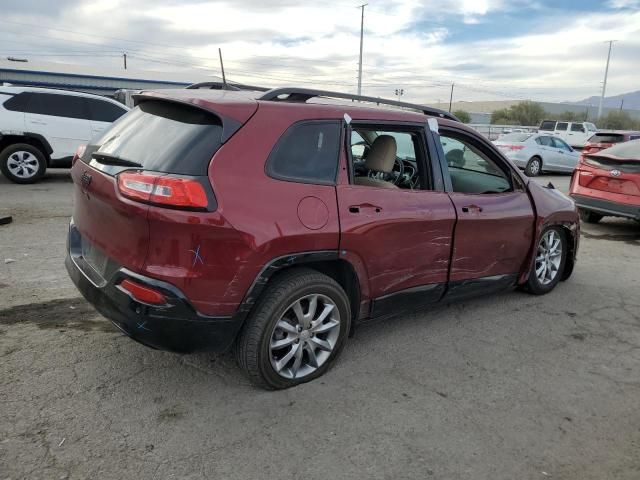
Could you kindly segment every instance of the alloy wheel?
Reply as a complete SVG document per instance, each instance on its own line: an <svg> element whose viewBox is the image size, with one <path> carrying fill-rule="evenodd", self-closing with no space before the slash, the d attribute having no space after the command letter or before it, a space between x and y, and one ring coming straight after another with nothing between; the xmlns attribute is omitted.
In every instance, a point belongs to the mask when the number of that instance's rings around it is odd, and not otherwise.
<svg viewBox="0 0 640 480"><path fill-rule="evenodd" d="M15 177L23 179L29 179L37 174L40 166L39 161L35 155L27 151L17 151L8 156L7 167L8 169Z"/></svg>
<svg viewBox="0 0 640 480"><path fill-rule="evenodd" d="M533 175L537 175L540 171L540 162L536 159L535 159L531 161L530 166L530 170Z"/></svg>
<svg viewBox="0 0 640 480"><path fill-rule="evenodd" d="M323 365L329 358L338 341L340 333L340 313L336 305L329 297L319 294L312 294L300 298L290 305L276 323L270 338L269 350L272 368L281 376L288 379L299 379L311 374Z"/></svg>
<svg viewBox="0 0 640 480"><path fill-rule="evenodd" d="M552 229L547 231L542 237L539 243L535 261L535 270L538 281L543 285L547 285L554 281L559 272L560 266L562 259L562 240L558 232Z"/></svg>

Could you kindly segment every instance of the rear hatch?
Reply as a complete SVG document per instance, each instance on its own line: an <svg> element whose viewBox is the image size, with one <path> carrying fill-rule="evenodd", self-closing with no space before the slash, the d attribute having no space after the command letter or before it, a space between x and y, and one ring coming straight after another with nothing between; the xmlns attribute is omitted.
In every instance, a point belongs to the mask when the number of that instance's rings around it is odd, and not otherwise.
<svg viewBox="0 0 640 480"><path fill-rule="evenodd" d="M581 186L610 193L635 196L640 196L640 140L636 140L619 144L608 149L592 154L583 155L580 167L579 182Z"/></svg>
<svg viewBox="0 0 640 480"><path fill-rule="evenodd" d="M141 99L137 107L114 123L108 131L90 143L71 169L74 183L74 205L73 222L81 244L74 247L81 250L83 259L105 279L121 266L140 272L146 259L149 242L149 223L147 219L149 205L158 205L171 209L184 209L198 211L210 211L216 208L215 200L207 174L210 160L226 139L244 123L255 111L256 107L234 110L234 118L216 114L206 108L172 100L150 97Z"/></svg>

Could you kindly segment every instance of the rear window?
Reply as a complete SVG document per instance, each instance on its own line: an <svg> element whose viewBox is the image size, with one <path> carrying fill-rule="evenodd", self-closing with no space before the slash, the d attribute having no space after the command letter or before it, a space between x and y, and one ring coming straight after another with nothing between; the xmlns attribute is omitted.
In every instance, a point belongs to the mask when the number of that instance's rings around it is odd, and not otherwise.
<svg viewBox="0 0 640 480"><path fill-rule="evenodd" d="M539 130L552 131L555 129L556 122L554 121L543 121L540 126Z"/></svg>
<svg viewBox="0 0 640 480"><path fill-rule="evenodd" d="M267 161L266 170L269 176L278 179L304 183L325 184L334 184L336 176L340 145L340 137L341 123L336 121L314 121L295 124L288 129L280 139L272 151Z"/></svg>
<svg viewBox="0 0 640 480"><path fill-rule="evenodd" d="M100 138L96 142L97 149L93 154L98 156L101 154L121 160L136 163L146 170L187 175L207 175L208 166L213 155L221 145L222 126L219 118L213 114L194 107L170 102L153 100L144 102L121 118ZM83 159L90 160L86 154Z"/></svg>
<svg viewBox="0 0 640 480"><path fill-rule="evenodd" d="M633 140L635 141L624 142L609 148L601 151L599 154L604 154L626 159L640 160L640 140Z"/></svg>
<svg viewBox="0 0 640 480"><path fill-rule="evenodd" d="M531 137L531 133L510 133L512 134L507 134L500 137L499 140L502 141L523 142L527 140L527 139Z"/></svg>
<svg viewBox="0 0 640 480"><path fill-rule="evenodd" d="M599 133L592 136L588 141L592 143L618 143L624 141L624 135L622 134L603 133Z"/></svg>
<svg viewBox="0 0 640 480"><path fill-rule="evenodd" d="M128 111L123 108L110 102L88 98L86 100L88 104L90 117L94 121L107 122L111 123L123 115Z"/></svg>

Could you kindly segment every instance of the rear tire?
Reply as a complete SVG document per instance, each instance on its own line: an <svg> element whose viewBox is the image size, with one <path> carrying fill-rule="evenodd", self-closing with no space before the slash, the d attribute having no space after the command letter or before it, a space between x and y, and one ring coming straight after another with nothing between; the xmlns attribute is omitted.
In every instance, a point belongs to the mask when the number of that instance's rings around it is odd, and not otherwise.
<svg viewBox="0 0 640 480"><path fill-rule="evenodd" d="M41 179L46 170L46 159L43 153L37 148L31 145L19 143L10 145L0 152L0 170L6 178L15 183L20 184L27 184L34 183Z"/></svg>
<svg viewBox="0 0 640 480"><path fill-rule="evenodd" d="M537 246L533 263L533 267L530 272L527 282L524 286L525 290L536 295L542 295L548 293L553 290L563 276L566 262L566 257L568 250L566 235L561 227L554 226L548 228L542 232Z"/></svg>
<svg viewBox="0 0 640 480"><path fill-rule="evenodd" d="M268 389L284 389L312 380L324 374L339 354L348 336L351 319L349 300L341 286L333 279L314 270L301 268L288 271L276 277L263 293L253 309L236 341L235 349L237 362L255 385Z"/></svg>
<svg viewBox="0 0 640 480"><path fill-rule="evenodd" d="M535 156L529 160L525 169L525 174L529 177L534 177L540 175L542 172L542 158Z"/></svg>
<svg viewBox="0 0 640 480"><path fill-rule="evenodd" d="M595 212L583 209L579 209L579 214L582 221L586 223L595 224L599 222L603 217L604 216Z"/></svg>

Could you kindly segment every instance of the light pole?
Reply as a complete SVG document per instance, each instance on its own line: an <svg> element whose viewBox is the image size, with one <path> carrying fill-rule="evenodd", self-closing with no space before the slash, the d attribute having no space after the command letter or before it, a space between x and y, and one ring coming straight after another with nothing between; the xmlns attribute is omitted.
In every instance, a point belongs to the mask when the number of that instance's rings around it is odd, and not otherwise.
<svg viewBox="0 0 640 480"><path fill-rule="evenodd" d="M606 86L607 82L608 72L610 61L612 46L615 40L608 41L609 45L608 54L606 64L604 79L599 105L597 118L599 119L602 114L603 104L606 92Z"/></svg>
<svg viewBox="0 0 640 480"><path fill-rule="evenodd" d="M360 43L359 62L358 79L358 83L357 94L361 96L362 86L362 71L363 49L363 39L364 17L364 8L369 4L363 4L358 8L361 8L361 22Z"/></svg>
<svg viewBox="0 0 640 480"><path fill-rule="evenodd" d="M395 94L398 98L398 101L402 100L401 99L401 97L404 93L404 89L397 89L395 90Z"/></svg>

